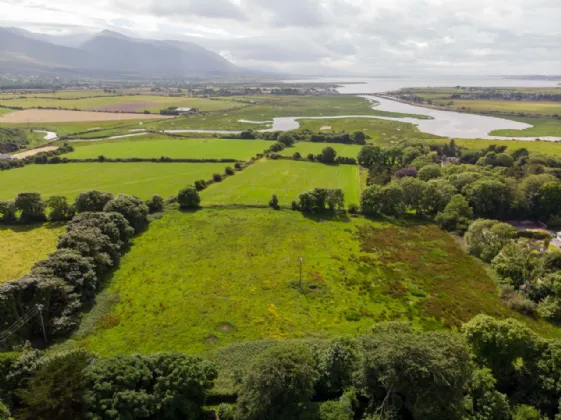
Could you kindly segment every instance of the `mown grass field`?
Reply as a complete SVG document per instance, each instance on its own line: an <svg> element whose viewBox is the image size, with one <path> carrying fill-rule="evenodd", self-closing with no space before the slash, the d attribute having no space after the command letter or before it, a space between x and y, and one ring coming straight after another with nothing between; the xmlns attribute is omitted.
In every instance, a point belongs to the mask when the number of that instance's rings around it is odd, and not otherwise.
<svg viewBox="0 0 561 420"><path fill-rule="evenodd" d="M101 155L110 158L128 158L132 157L143 158L158 158L162 156L176 158L211 159L230 158L228 159L246 160L268 149L274 142L262 140L243 140L210 138L198 139L171 139L165 136L140 136L122 139L110 140L99 142L72 142L75 151L66 155L68 158L79 159L96 158Z"/></svg>
<svg viewBox="0 0 561 420"><path fill-rule="evenodd" d="M100 89L96 90L63 90L52 92L36 92L23 94L17 93L4 93L0 94L0 100L9 99L15 99L23 97L26 98L47 98L51 99L62 98L71 98L69 99L78 98L92 97L109 96L115 96L119 94L117 93L105 92Z"/></svg>
<svg viewBox="0 0 561 420"><path fill-rule="evenodd" d="M267 339L318 338L365 332L375 323L386 320L412 320L419 328L432 329L458 325L481 312L499 316L517 316L499 302L494 284L481 264L465 254L451 236L432 225L400 226L381 221L370 221L363 219L314 219L289 210L276 211L269 209L205 209L195 212L173 212L152 223L147 231L135 239L131 251L123 257L121 265L109 282L107 293L119 296L119 303L104 312L94 309L85 322L96 329L82 332L88 336L79 340L79 344L104 356L121 354L166 351L202 352L240 342ZM303 259L302 289L299 286L299 257Z"/></svg>
<svg viewBox="0 0 561 420"><path fill-rule="evenodd" d="M354 165L327 165L316 163L287 160L260 160L243 171L219 183L213 184L201 193L202 204L223 205L238 204L267 205L273 194L277 195L281 206L290 206L292 201L297 199L299 194L317 187L328 188L340 188L344 191L346 204L359 204L360 194L359 167Z"/></svg>
<svg viewBox="0 0 561 420"><path fill-rule="evenodd" d="M81 192L95 189L116 194L121 193L132 194L144 199L150 198L155 194L159 194L166 198L176 194L182 188L199 179L210 179L213 173L223 173L227 164L207 163L76 163L72 164L42 165L29 165L23 168L14 169L0 172L0 200L14 199L21 192L40 192L44 198L54 195L61 195L73 199Z"/></svg>
<svg viewBox="0 0 561 420"><path fill-rule="evenodd" d="M296 152L300 153L303 158L306 158L309 153L316 155L322 152L325 147L332 147L337 151L337 156L350 157L356 158L362 147L363 146L357 145L326 143L298 142L293 146L285 149L278 154L285 156L291 156Z"/></svg>
<svg viewBox="0 0 561 420"><path fill-rule="evenodd" d="M55 251L58 238L64 231L64 226L60 224L50 224L21 226L16 225L12 226L8 226L4 225L0 226L0 283L20 278L30 270L34 263L46 258L50 252Z"/></svg>
<svg viewBox="0 0 561 420"><path fill-rule="evenodd" d="M23 99L4 99L0 98L0 105L13 107L34 108L42 107L86 110L99 107L111 105L144 102L148 105L137 110L138 113L146 110L157 113L160 109L172 106L183 107L197 108L202 111L213 111L232 108L241 106L229 100L216 100L197 98L144 95L118 96L91 97L83 99L69 99L59 100L55 94L53 99L46 99L40 95L35 95L41 97L27 97Z"/></svg>

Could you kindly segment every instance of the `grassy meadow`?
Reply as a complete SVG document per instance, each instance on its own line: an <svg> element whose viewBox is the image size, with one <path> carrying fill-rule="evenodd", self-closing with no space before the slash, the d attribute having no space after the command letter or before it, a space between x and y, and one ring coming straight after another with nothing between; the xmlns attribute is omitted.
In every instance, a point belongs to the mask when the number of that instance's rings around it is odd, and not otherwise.
<svg viewBox="0 0 561 420"><path fill-rule="evenodd" d="M359 203L360 197L359 167L354 165L327 165L316 163L287 160L260 160L243 171L219 183L213 184L201 193L202 204L217 205L244 204L255 205L267 205L273 194L277 195L281 206L290 206L291 202L297 199L299 194L317 187L330 188L339 188L343 190L346 204Z"/></svg>
<svg viewBox="0 0 561 420"><path fill-rule="evenodd" d="M122 193L135 195L143 199L151 198L155 194L161 195L165 198L176 194L181 189L199 179L210 179L213 173L223 173L227 164L209 163L71 163L52 165L29 165L23 168L14 169L7 171L0 171L0 200L12 200L21 192L40 192L44 198L55 195L61 195L73 199L81 192L95 189L115 194Z"/></svg>
<svg viewBox="0 0 561 420"><path fill-rule="evenodd" d="M144 95L118 96L110 96L90 97L83 99L57 99L56 93L52 98L41 95L35 95L38 97L31 97L8 99L0 98L0 105L13 107L34 108L42 107L86 110L113 105L120 105L132 103L146 103L135 111L142 112L146 110L151 112L158 113L162 108L166 108L171 106L197 108L202 111L213 111L226 109L241 106L228 100L216 100L197 98Z"/></svg>
<svg viewBox="0 0 561 420"><path fill-rule="evenodd" d="M43 225L22 226L16 225L12 226L0 225L0 283L19 278L28 273L32 266L38 261L45 259L49 253L55 251L59 236L66 230L62 224L52 224L48 223Z"/></svg>
<svg viewBox="0 0 561 420"><path fill-rule="evenodd" d="M412 320L419 328L432 329L458 325L481 312L499 316L517 316L499 302L495 285L481 264L467 255L451 236L432 225L401 226L382 221L369 221L365 219L314 219L289 210L274 211L269 209L205 209L195 212L173 212L152 223L147 231L135 239L131 251L124 256L105 293L119 297L114 307L95 308L84 322L89 328L78 335L79 344L104 356L132 353L149 353L164 351L202 352L240 342L267 339L316 338L365 332L375 323L385 320ZM299 285L299 257L303 258L302 286Z"/></svg>
<svg viewBox="0 0 561 420"><path fill-rule="evenodd" d="M72 142L75 151L65 155L69 158L80 159L96 158L101 155L107 158L158 158L162 156L175 158L212 159L228 158L245 161L259 153L265 152L274 142L262 140L242 140L209 138L199 139L174 139L164 136L141 136L122 139L108 140L100 142Z"/></svg>
<svg viewBox="0 0 561 420"><path fill-rule="evenodd" d="M561 119L557 118L545 117L538 118L538 117L514 117L509 116L508 119L523 122L531 125L533 127L522 130L511 130L507 129L499 130L495 130L489 133L490 135L499 136L507 136L525 137L523 136L533 137L546 136L561 137Z"/></svg>
<svg viewBox="0 0 561 420"><path fill-rule="evenodd" d="M298 151L304 159L309 153L316 155L322 152L325 147L333 147L336 151L338 156L349 157L356 158L362 147L359 145L324 143L298 142L294 146L285 149L278 154L285 156L291 156Z"/></svg>

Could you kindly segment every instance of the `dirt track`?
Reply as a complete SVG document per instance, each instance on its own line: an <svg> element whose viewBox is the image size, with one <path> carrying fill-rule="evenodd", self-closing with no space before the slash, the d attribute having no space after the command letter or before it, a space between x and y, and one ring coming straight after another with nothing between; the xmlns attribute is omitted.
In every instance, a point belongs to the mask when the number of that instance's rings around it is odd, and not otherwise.
<svg viewBox="0 0 561 420"><path fill-rule="evenodd" d="M147 108L158 106L159 103L142 101L132 102L119 104L115 104L95 107L89 109L93 111L118 112L135 112L143 110Z"/></svg>
<svg viewBox="0 0 561 420"><path fill-rule="evenodd" d="M40 123L63 122L78 122L101 121L132 120L162 119L174 117L168 116L145 114L119 113L90 112L84 111L48 110L29 109L21 111L11 112L0 117L0 123Z"/></svg>
<svg viewBox="0 0 561 420"><path fill-rule="evenodd" d="M56 146L47 146L43 147L29 150L13 155L15 158L19 159L23 159L29 156L32 156L42 152L46 152L51 151L58 149L58 147Z"/></svg>

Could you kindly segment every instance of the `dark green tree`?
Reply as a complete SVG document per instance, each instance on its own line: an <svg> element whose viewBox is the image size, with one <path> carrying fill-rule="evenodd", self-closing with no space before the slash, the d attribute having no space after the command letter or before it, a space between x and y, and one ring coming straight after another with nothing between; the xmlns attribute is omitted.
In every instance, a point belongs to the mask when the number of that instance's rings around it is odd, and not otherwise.
<svg viewBox="0 0 561 420"><path fill-rule="evenodd" d="M453 196L443 211L438 213L435 220L440 227L446 230L460 233L464 233L468 228L473 218L473 212L466 199L460 194L458 194Z"/></svg>
<svg viewBox="0 0 561 420"><path fill-rule="evenodd" d="M113 212L122 214L132 227L137 231L141 230L147 223L147 216L149 212L148 206L139 198L131 195L119 194L116 198L108 202L103 209L104 212Z"/></svg>
<svg viewBox="0 0 561 420"><path fill-rule="evenodd" d="M179 191L178 196L178 202L181 209L194 209L199 208L200 202L200 197L195 187L189 186Z"/></svg>
<svg viewBox="0 0 561 420"><path fill-rule="evenodd" d="M309 404L314 394L314 388L318 375L312 355L308 347L295 345L274 347L259 356L251 366L243 380L239 392L239 417L248 420L282 420L299 419L301 415Z"/></svg>
<svg viewBox="0 0 561 420"><path fill-rule="evenodd" d="M66 197L62 196L51 196L47 201L47 207L50 209L49 218L50 221L63 221L70 220L74 216L74 212L72 207L68 203Z"/></svg>
<svg viewBox="0 0 561 420"><path fill-rule="evenodd" d="M78 212L102 212L106 204L114 198L112 194L110 193L101 192L96 190L91 190L91 191L80 193L73 204Z"/></svg>
<svg viewBox="0 0 561 420"><path fill-rule="evenodd" d="M25 223L40 222L47 220L45 212L46 206L39 193L19 193L15 201L15 205L17 210L21 211L20 220Z"/></svg>
<svg viewBox="0 0 561 420"><path fill-rule="evenodd" d="M17 209L14 201L0 201L0 223L10 224L17 222Z"/></svg>

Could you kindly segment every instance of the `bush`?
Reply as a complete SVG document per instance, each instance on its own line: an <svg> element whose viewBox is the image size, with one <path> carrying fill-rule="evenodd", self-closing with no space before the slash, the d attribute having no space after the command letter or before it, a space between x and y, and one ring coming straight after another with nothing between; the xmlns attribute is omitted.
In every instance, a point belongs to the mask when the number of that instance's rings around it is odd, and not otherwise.
<svg viewBox="0 0 561 420"><path fill-rule="evenodd" d="M82 349L74 349L69 351L55 352L39 359L37 370L27 383L24 389L19 390L18 396L21 401L22 408L18 413L18 419L77 419L82 417L82 374L87 365L94 360L91 354Z"/></svg>
<svg viewBox="0 0 561 420"><path fill-rule="evenodd" d="M247 420L259 420L264 419L273 420L296 419L306 408L314 394L314 387L318 374L315 367L315 362L308 347L294 345L274 347L266 351L255 360L249 369L240 386L238 403L239 403L240 418Z"/></svg>
<svg viewBox="0 0 561 420"><path fill-rule="evenodd" d="M199 191L200 191L204 190L207 186L207 182L204 180L197 180L199 181L195 181L194 185L196 190Z"/></svg>
<svg viewBox="0 0 561 420"><path fill-rule="evenodd" d="M279 210L280 208L278 199L276 195L273 195L272 198L269 203L269 207L270 207L276 210Z"/></svg>
<svg viewBox="0 0 561 420"><path fill-rule="evenodd" d="M438 178L442 176L441 168L440 165L429 165L423 167L419 170L417 175L419 179L423 180L424 181L429 181L429 180Z"/></svg>
<svg viewBox="0 0 561 420"><path fill-rule="evenodd" d="M229 166L227 168L226 166L225 173L226 175L231 176L235 174L235 173L234 169Z"/></svg>
<svg viewBox="0 0 561 420"><path fill-rule="evenodd" d="M224 177L220 174L217 173L213 174L213 181L216 182L221 182L223 178Z"/></svg>
<svg viewBox="0 0 561 420"><path fill-rule="evenodd" d="M106 193L95 190L92 190L87 192L79 194L74 203L75 208L79 212L102 212L106 204L114 198L111 193Z"/></svg>
<svg viewBox="0 0 561 420"><path fill-rule="evenodd" d="M295 152L293 155L293 159L296 160L300 160L302 157L300 153L299 152Z"/></svg>
<svg viewBox="0 0 561 420"><path fill-rule="evenodd" d="M181 190L178 194L178 202L181 209L194 209L199 207L200 203L200 197L197 191L192 185Z"/></svg>
<svg viewBox="0 0 561 420"><path fill-rule="evenodd" d="M222 420L235 420L235 414L233 406L229 404L220 404L217 411L217 419Z"/></svg>
<svg viewBox="0 0 561 420"><path fill-rule="evenodd" d="M350 214L358 214L359 210L359 209L358 205L353 203L349 205L348 210Z"/></svg>
<svg viewBox="0 0 561 420"><path fill-rule="evenodd" d="M297 211L301 210L300 209L299 205L297 201L292 201L291 205L291 209Z"/></svg>
<svg viewBox="0 0 561 420"><path fill-rule="evenodd" d="M279 152L285 149L286 147L283 143L277 142L278 143L274 143L270 148L270 151L273 152Z"/></svg>
<svg viewBox="0 0 561 420"><path fill-rule="evenodd" d="M17 222L17 210L15 204L15 202L11 201L0 201L0 223L10 224Z"/></svg>
<svg viewBox="0 0 561 420"><path fill-rule="evenodd" d="M114 212L122 214L132 227L137 231L141 230L147 223L147 216L149 212L148 206L140 199L134 196L123 194L119 194L118 197L108 202L104 208L104 212Z"/></svg>
<svg viewBox="0 0 561 420"><path fill-rule="evenodd" d="M240 162L236 162L234 165L234 168L239 171L240 170L244 169L243 168L241 163Z"/></svg>
<svg viewBox="0 0 561 420"><path fill-rule="evenodd" d="M84 408L86 418L117 418L121 419L150 418L197 420L203 418L202 408L205 403L207 390L212 388L217 372L214 366L198 357L175 353L161 353L150 356L132 355L99 360L87 368L84 375Z"/></svg>
<svg viewBox="0 0 561 420"><path fill-rule="evenodd" d="M307 158L308 160L313 162L314 160L315 162L315 156L311 153L307 155Z"/></svg>
<svg viewBox="0 0 561 420"><path fill-rule="evenodd" d="M68 205L66 197L62 196L51 196L47 202L47 207L50 209L49 218L50 221L64 221L72 219L74 215L74 208Z"/></svg>
<svg viewBox="0 0 561 420"><path fill-rule="evenodd" d="M39 193L19 193L15 201L15 205L16 209L21 211L20 220L25 223L41 222L47 220L45 213L46 205Z"/></svg>
<svg viewBox="0 0 561 420"><path fill-rule="evenodd" d="M150 201L149 199L146 203L149 209L150 214L162 212L164 211L164 205L165 205L163 197L159 195L154 195Z"/></svg>

